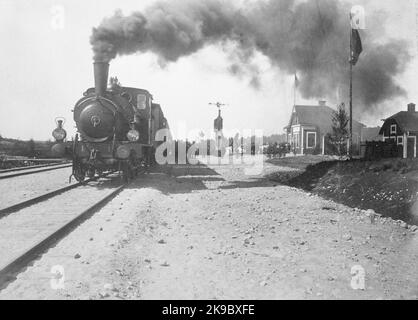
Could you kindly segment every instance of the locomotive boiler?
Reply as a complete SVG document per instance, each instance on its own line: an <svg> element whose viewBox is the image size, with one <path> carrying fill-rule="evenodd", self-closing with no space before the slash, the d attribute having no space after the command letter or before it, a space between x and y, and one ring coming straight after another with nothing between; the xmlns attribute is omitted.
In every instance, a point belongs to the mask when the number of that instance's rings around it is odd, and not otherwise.
<svg viewBox="0 0 418 320"><path fill-rule="evenodd" d="M155 141L155 136L158 130L168 128L167 121L159 104L153 103L153 97L147 90L121 86L116 79L112 77L108 87L108 80L109 64L105 62L94 62L94 75L95 87L87 90L75 105L73 112L73 118L78 132L72 142L64 142L66 134L61 121L52 133L57 142L53 149L55 153L68 154L72 160L72 175L78 181L83 181L86 176L90 178L107 171L120 171L125 179L133 178L137 174L141 167L149 166L155 162L155 150L162 141Z"/></svg>

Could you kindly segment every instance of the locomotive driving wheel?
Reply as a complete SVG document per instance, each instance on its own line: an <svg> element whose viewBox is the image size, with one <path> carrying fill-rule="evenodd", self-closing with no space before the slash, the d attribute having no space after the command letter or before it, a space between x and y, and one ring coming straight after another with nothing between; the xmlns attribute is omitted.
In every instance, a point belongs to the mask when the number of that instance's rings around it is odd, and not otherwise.
<svg viewBox="0 0 418 320"><path fill-rule="evenodd" d="M72 169L72 176L79 182L83 182L85 179L85 171L84 171L81 163L76 155L77 146L79 142L79 138L78 134L76 134L75 139L73 143L72 154L73 154ZM70 182L71 180L71 175L70 177Z"/></svg>
<svg viewBox="0 0 418 320"><path fill-rule="evenodd" d="M94 178L95 176L96 171L94 167L89 167L87 171L87 176L90 178Z"/></svg>
<svg viewBox="0 0 418 320"><path fill-rule="evenodd" d="M135 151L133 151L130 157L130 161L132 168L134 178L135 177L137 177L139 173L141 165L141 161L140 160L136 155Z"/></svg>
<svg viewBox="0 0 418 320"><path fill-rule="evenodd" d="M73 175L78 182L83 182L85 179L86 174L81 165L77 159L74 159L73 162Z"/></svg>
<svg viewBox="0 0 418 320"><path fill-rule="evenodd" d="M136 156L135 152L133 151L130 155L129 159L125 161L121 164L121 168L123 180L127 182L133 179L138 176L140 165L140 163Z"/></svg>
<svg viewBox="0 0 418 320"><path fill-rule="evenodd" d="M122 174L122 178L125 182L129 182L134 176L133 168L132 167L130 161L124 161L121 165L122 169L121 167Z"/></svg>

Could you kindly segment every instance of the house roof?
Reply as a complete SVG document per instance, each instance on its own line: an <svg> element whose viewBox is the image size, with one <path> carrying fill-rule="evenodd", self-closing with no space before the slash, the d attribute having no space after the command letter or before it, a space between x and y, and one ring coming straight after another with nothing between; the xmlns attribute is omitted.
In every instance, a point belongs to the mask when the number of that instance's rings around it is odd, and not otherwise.
<svg viewBox="0 0 418 320"><path fill-rule="evenodd" d="M318 127L322 132L331 132L332 128L332 117L335 110L327 106L321 105L317 106L299 105L295 105L294 109L287 128L291 127L294 116L298 116L298 123L302 125L309 125ZM365 125L353 119L353 131L360 132L361 128L365 127Z"/></svg>
<svg viewBox="0 0 418 320"><path fill-rule="evenodd" d="M374 127L372 128L362 128L361 133L361 141L381 141L381 136L379 135L381 128L382 127Z"/></svg>
<svg viewBox="0 0 418 320"><path fill-rule="evenodd" d="M418 112L415 112L401 111L385 120L385 124L388 120L395 120L397 124L401 127L402 131L406 132L407 131L418 131ZM380 131L380 134L383 134L383 127Z"/></svg>

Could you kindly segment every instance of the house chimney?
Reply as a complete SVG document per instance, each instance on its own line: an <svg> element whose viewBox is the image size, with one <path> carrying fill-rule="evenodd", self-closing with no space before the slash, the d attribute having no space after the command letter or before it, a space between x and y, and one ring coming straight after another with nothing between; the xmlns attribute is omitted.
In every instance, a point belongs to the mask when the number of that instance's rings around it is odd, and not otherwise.
<svg viewBox="0 0 418 320"><path fill-rule="evenodd" d="M326 106L326 101L324 100L320 100L319 102L319 106Z"/></svg>
<svg viewBox="0 0 418 320"><path fill-rule="evenodd" d="M414 103L410 103L409 105L408 103L408 112L416 112L416 107L415 109L416 105Z"/></svg>
<svg viewBox="0 0 418 320"><path fill-rule="evenodd" d="M105 62L94 62L94 71L95 91L96 95L100 96L104 95L107 89L108 75L109 67L109 63Z"/></svg>

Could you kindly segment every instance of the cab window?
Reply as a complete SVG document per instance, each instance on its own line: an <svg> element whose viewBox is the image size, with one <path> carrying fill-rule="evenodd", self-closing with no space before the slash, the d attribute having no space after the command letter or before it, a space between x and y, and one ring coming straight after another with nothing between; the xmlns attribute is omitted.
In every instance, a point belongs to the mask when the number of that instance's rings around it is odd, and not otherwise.
<svg viewBox="0 0 418 320"><path fill-rule="evenodd" d="M146 109L146 105L147 101L146 96L145 94L138 94L137 97L137 108L141 110L142 110Z"/></svg>

